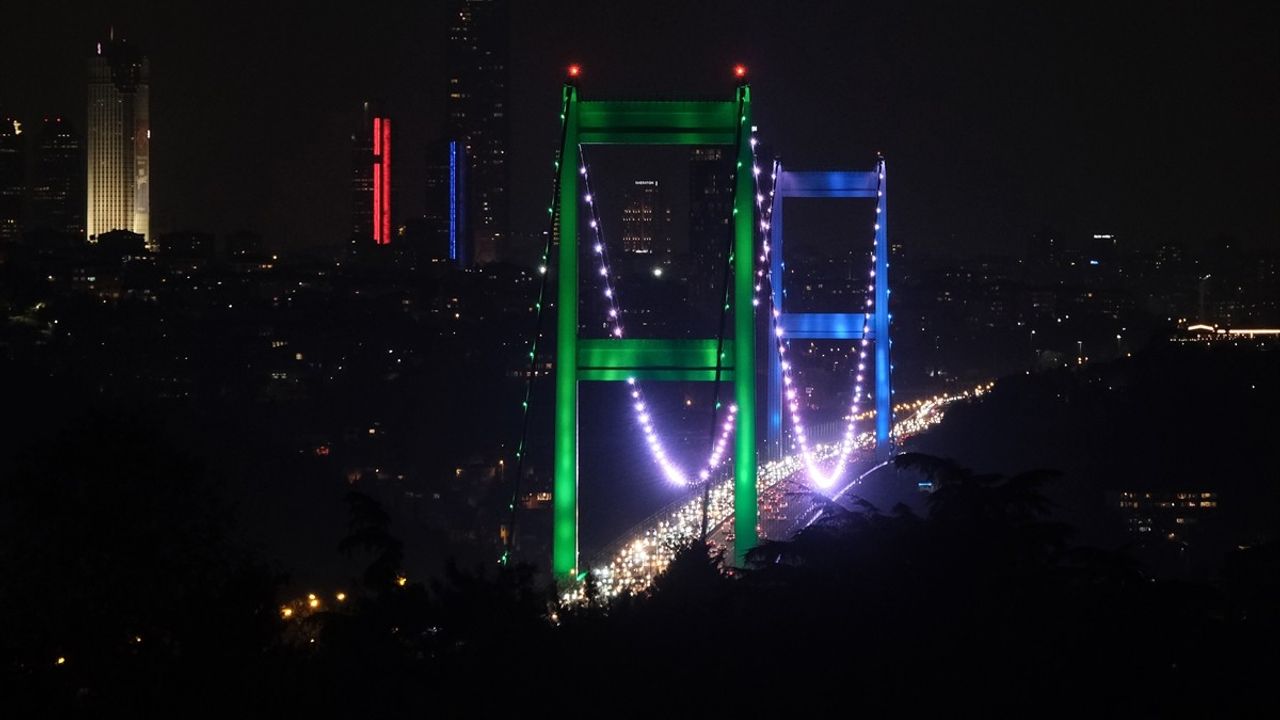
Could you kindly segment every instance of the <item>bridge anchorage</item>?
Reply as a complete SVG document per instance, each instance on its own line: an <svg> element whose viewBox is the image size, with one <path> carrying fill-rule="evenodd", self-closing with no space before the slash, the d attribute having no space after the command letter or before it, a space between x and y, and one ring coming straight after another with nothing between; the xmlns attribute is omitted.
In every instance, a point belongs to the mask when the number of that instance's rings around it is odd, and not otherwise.
<svg viewBox="0 0 1280 720"><path fill-rule="evenodd" d="M681 485L700 479L709 490L710 476L722 461L732 436L734 563L741 565L748 550L757 544L758 477L756 309L766 284L773 341L769 353L767 442L781 445L783 408L790 408L791 435L813 482L822 488L840 476L857 442L852 425L859 412L868 347L874 341L877 446L887 450L891 426L885 177L883 160L871 172L786 172L776 163L765 179L755 153L758 145L751 122L751 93L742 66L734 69L739 82L731 98L719 101L586 100L580 96L575 65L562 91L562 123L554 199L549 210L559 247L557 260L552 571L561 582L580 578L578 515L578 391L580 382L625 382L654 460L668 480ZM582 147L592 145L730 145L736 152L731 235L727 255L724 313L719 337L699 339L625 339ZM825 314L784 313L782 204L786 197L876 198L875 263L868 289L874 296L860 312ZM858 369L848 429L834 449L812 449L801 422L786 356L789 339L860 340ZM733 381L733 399L721 418L712 417L718 433L705 466L691 476L668 457L651 423L640 385L645 381L715 382ZM585 203L597 271L603 280L611 337L596 339L579 337L579 257L580 209ZM817 467L818 456L836 455L838 465L829 475ZM732 317L732 335L725 333L725 319ZM772 180L767 203L763 180ZM516 456L522 460L524 436Z"/></svg>

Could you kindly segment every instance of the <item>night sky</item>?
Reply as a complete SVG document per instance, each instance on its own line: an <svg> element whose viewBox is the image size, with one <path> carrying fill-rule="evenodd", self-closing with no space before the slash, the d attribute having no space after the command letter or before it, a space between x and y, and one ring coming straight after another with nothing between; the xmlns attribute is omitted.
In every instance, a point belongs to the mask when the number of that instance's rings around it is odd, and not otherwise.
<svg viewBox="0 0 1280 720"><path fill-rule="evenodd" d="M1141 246L1171 239L1194 243L1229 234L1252 246L1274 245L1280 236L1276 167L1280 166L1280 34L1274 3L1071 4L1049 10L1036 3L919 5L841 2L596 2L513 2L512 87L513 229L535 231L547 196L562 68L570 61L582 62L584 96L729 96L733 62L749 64L761 136L794 167L863 166L882 150L889 161L894 239L935 248L1019 248L1029 234L1047 226L1070 240L1091 232L1115 232ZM384 97L397 121L399 209L421 211L425 143L440 133L444 119L446 3L352 3L344 10L318 3L269 4L100 2L72 12L64 4L14 3L0 27L0 108L36 126L41 115L64 114L84 130L84 59L109 26L145 48L152 62L153 224L154 229L258 230L279 246L295 248L340 241L349 230L348 141L355 109L364 97Z"/></svg>

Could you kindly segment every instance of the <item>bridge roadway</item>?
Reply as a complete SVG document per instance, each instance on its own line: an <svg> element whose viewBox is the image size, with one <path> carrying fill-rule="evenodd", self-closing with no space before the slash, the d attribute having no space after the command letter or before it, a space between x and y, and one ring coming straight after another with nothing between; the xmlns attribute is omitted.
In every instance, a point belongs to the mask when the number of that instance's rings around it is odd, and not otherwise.
<svg viewBox="0 0 1280 720"><path fill-rule="evenodd" d="M666 567L679 546L697 538L701 531L702 493L697 492L663 509L625 534L588 564L602 597L610 597L626 592L643 592ZM759 473L760 539L784 539L817 520L824 501L807 482L804 464L798 454L760 465ZM994 383L987 382L956 394L944 394L899 405L894 412L903 417L894 424L892 434L899 442L941 422L949 405L977 397L990 390ZM732 535L733 497L732 477L713 482L709 496L709 542L715 550L725 550L725 557L733 558ZM850 465L855 469L866 468L861 474L851 473L825 495L837 501L873 469L865 460ZM815 454L821 462L835 456L838 444L815 446ZM858 435L855 442L860 449L874 446L874 432L868 431ZM578 587L565 593L564 600L571 601L581 598L582 588Z"/></svg>

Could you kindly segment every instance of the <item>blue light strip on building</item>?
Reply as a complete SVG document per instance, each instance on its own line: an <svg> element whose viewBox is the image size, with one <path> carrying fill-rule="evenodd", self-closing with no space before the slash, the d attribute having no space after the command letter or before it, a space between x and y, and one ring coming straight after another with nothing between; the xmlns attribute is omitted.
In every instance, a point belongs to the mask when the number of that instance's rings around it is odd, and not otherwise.
<svg viewBox="0 0 1280 720"><path fill-rule="evenodd" d="M457 141L450 141L449 146L449 259L456 262L458 258L457 247L457 199L458 195L457 160Z"/></svg>

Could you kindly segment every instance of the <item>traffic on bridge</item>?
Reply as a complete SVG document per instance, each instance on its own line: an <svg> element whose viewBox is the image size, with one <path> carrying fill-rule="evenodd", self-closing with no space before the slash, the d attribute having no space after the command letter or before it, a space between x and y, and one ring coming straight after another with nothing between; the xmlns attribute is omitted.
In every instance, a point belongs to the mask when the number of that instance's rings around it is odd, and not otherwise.
<svg viewBox="0 0 1280 720"><path fill-rule="evenodd" d="M626 593L639 593L649 588L655 577L662 573L678 550L701 536L703 503L702 493L696 493L659 513L630 532L589 568L601 598L610 598ZM810 492L817 498L838 499L862 480L852 473L838 486L822 492L808 483L804 463L799 454L794 453L759 466L758 485L762 507L780 508L789 494ZM981 396L995 385L988 381L960 393L939 395L896 406L897 413L910 413L893 424L893 440L900 442L941 422L951 405ZM707 505L708 545L731 558L734 539L730 521L734 514L732 481L727 478L711 486ZM814 516L804 508L796 508L785 517L770 518L760 526L777 525L777 535L761 531L761 537L767 539L786 539ZM867 431L857 435L854 452L856 467L874 445L874 431ZM828 460L843 452L838 443L814 446L814 456L820 460ZM579 583L562 595L566 602L585 600L585 588ZM870 411L857 419L869 419Z"/></svg>

